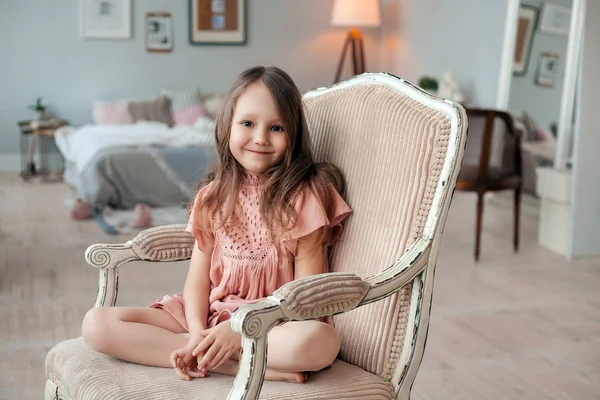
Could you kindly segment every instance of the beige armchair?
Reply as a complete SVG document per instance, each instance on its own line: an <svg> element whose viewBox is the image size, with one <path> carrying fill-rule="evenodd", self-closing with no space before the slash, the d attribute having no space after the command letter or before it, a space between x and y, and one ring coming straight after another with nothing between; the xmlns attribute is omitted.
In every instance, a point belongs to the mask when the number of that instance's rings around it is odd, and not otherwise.
<svg viewBox="0 0 600 400"><path fill-rule="evenodd" d="M237 378L215 375L189 382L179 380L171 369L147 367L120 361L93 351L79 338L56 344L46 358L46 399L257 399L409 399L411 389L423 355L428 328L437 253L464 149L467 125L466 114L460 105L433 97L400 78L386 74L364 74L333 86L307 92L304 96L317 159L334 162L344 172L347 182L346 198L354 212L345 225L344 235L331 254L332 272L289 283L261 302L239 308L232 317L232 327L243 336L243 353ZM341 340L340 356L332 367L312 375L306 383L263 382L266 359L266 335L271 328L282 321L311 319L332 315ZM194 238L181 226L151 228L124 245L93 245L86 251L86 261L100 271L99 290L95 306L115 306L118 286L118 270L132 260L163 261L183 260L190 256Z"/></svg>

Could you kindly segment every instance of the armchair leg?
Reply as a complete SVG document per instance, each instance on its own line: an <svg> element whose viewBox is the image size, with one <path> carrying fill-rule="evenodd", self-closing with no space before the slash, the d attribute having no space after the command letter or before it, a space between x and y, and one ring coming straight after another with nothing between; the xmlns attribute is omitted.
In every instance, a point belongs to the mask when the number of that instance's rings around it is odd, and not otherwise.
<svg viewBox="0 0 600 400"><path fill-rule="evenodd" d="M474 252L475 261L479 261L480 251L480 240L482 223L483 213L483 209L484 193L478 193L478 195L476 221L475 254Z"/></svg>
<svg viewBox="0 0 600 400"><path fill-rule="evenodd" d="M242 341L244 350L239 364L239 371L236 377L232 388L226 400L254 400L258 399L264 380L264 376L266 371L267 355L267 336L254 339L243 337Z"/></svg>
<svg viewBox="0 0 600 400"><path fill-rule="evenodd" d="M521 193L521 188L516 188L514 195L514 230L513 237L514 251L517 252L519 248L519 241L520 219L520 215Z"/></svg>

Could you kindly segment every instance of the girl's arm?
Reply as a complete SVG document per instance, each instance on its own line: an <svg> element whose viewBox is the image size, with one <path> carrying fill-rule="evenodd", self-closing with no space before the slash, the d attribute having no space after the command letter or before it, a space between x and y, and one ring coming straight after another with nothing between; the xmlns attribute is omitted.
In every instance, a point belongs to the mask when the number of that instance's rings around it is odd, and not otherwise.
<svg viewBox="0 0 600 400"><path fill-rule="evenodd" d="M294 280L296 280L313 275L319 274L323 272L323 247L322 243L323 237L323 229L319 229L299 239L294 264Z"/></svg>
<svg viewBox="0 0 600 400"><path fill-rule="evenodd" d="M209 295L211 286L209 273L210 269L210 255L205 253L199 249L197 241L195 242L191 258L190 265L184 288L183 294L185 305L185 314L190 333L194 335L205 329L207 325L209 306Z"/></svg>
<svg viewBox="0 0 600 400"><path fill-rule="evenodd" d="M192 349L202 342L204 336L200 333L207 327L209 304L210 280L209 272L210 270L210 256L199 249L197 241L195 241L192 253L189 269L184 288L183 294L185 306L185 315L189 330L190 336L188 343L185 347L172 352L170 357L173 367L180 378L188 381L193 377L203 377L207 374L193 367L195 358L191 353Z"/></svg>

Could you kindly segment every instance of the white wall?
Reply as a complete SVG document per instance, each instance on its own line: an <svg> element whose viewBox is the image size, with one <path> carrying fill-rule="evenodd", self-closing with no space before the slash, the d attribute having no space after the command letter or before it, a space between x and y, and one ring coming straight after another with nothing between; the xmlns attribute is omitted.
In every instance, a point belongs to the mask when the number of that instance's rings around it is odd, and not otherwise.
<svg viewBox="0 0 600 400"><path fill-rule="evenodd" d="M510 110L524 110L531 114L541 127L548 131L553 122L558 123L565 68L565 61L568 39L568 35L559 35L540 31L539 26L541 21L543 0L524 0L520 3L538 8L538 19L532 40L531 51L529 57L529 61L525 75L512 75L509 105ZM535 84L535 78L538 65L539 57L542 52L551 52L559 54L560 58L557 71L555 84L553 88L539 86ZM552 0L552 3L568 7L572 7L572 0Z"/></svg>
<svg viewBox="0 0 600 400"><path fill-rule="evenodd" d="M391 72L416 83L422 75L433 75L441 78L445 71L452 70L471 104L481 107L494 107L497 100L507 7L507 0L383 0L384 22L382 34L382 56L381 65Z"/></svg>
<svg viewBox="0 0 600 400"><path fill-rule="evenodd" d="M571 251L571 257L600 256L600 179L600 166L598 154L600 147L600 135L598 129L598 93L600 93L600 78L597 73L600 65L600 52L597 47L600 42L600 1L594 0L587 0L587 7L584 18L585 22L583 48L580 78L582 82L580 96L577 101L579 108L578 128L576 128L574 148L574 165L572 173L572 191Z"/></svg>
<svg viewBox="0 0 600 400"><path fill-rule="evenodd" d="M0 69L0 169L18 169L18 130L15 122L31 117L26 107L38 96L43 96L57 116L68 119L73 125L91 121L90 105L95 99L110 100L155 96L162 88L179 89L199 86L207 91L224 92L243 69L258 64L276 65L289 72L303 91L332 83L346 31L329 26L333 0L248 0L248 43L243 46L191 46L188 41L188 0L133 0L133 38L129 40L83 40L80 35L80 0L0 0L0 36L3 40ZM175 50L169 54L146 53L144 43L144 18L147 11L170 11L174 21ZM371 70L379 70L379 32L375 30L364 31L366 39L367 65Z"/></svg>

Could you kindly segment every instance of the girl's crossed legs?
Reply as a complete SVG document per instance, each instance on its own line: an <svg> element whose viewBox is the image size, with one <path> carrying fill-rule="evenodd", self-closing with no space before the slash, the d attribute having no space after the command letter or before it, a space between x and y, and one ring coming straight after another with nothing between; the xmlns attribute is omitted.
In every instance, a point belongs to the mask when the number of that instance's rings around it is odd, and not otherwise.
<svg viewBox="0 0 600 400"><path fill-rule="evenodd" d="M82 332L85 342L95 350L126 361L152 366L172 368L170 357L171 353L186 346L188 342L187 331L168 313L160 309L137 307L102 307L90 309L83 320ZM273 328L268 335L268 358L265 379L301 382L305 380L303 372L320 370L330 365L335 359L339 350L339 338L334 328L325 323L317 321L290 322ZM231 359L213 372L229 375L236 375L238 371L238 360Z"/></svg>

